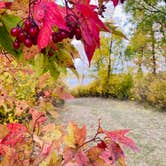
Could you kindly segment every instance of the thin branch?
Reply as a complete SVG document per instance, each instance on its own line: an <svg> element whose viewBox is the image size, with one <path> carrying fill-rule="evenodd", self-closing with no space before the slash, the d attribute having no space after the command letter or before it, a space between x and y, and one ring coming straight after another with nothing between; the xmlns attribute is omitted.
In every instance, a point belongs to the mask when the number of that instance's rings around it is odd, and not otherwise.
<svg viewBox="0 0 166 166"><path fill-rule="evenodd" d="M96 133L93 138L85 142L81 145L80 145L79 149L80 148L87 144L96 140L97 139L99 139L99 137L97 137L98 135L102 133L101 130L101 124L100 126L101 119L99 119L98 122L98 128Z"/></svg>

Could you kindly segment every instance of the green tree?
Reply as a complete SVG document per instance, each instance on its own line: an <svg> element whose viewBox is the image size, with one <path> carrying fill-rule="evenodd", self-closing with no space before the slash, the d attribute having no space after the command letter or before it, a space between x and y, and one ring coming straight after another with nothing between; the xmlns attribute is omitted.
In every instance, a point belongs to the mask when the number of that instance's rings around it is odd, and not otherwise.
<svg viewBox="0 0 166 166"><path fill-rule="evenodd" d="M137 44L138 43L131 41L139 37L138 36L138 32L140 32L144 35L148 42L146 45L147 50L151 50L147 52L151 54L149 64L151 67L151 72L156 75L157 69L157 59L160 59L161 57L165 57L165 53L163 50L164 46L165 48L165 43L166 39L165 36L166 24L165 20L166 10L166 2L162 0L148 0L150 1L136 0L137 1L128 0L126 4L126 10L127 12L132 14L132 17L130 21L135 23L136 25L136 29L134 34L132 38L136 38L131 40L130 45L133 43L133 44ZM139 53L141 50L142 47L143 49L144 41L140 46L140 48L137 48L136 55L138 52L140 56L141 54ZM138 40L142 40L141 38L136 41L140 43ZM130 49L128 47L128 54Z"/></svg>

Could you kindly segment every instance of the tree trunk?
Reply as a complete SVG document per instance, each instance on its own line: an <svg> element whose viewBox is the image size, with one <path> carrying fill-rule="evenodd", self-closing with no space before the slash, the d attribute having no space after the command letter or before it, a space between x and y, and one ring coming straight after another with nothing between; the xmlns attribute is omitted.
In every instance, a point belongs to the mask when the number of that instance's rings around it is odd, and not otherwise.
<svg viewBox="0 0 166 166"><path fill-rule="evenodd" d="M111 70L111 60L112 46L112 41L111 39L110 46L110 55L108 57L108 64L107 77L108 82L109 81L112 68Z"/></svg>
<svg viewBox="0 0 166 166"><path fill-rule="evenodd" d="M108 62L107 71L107 75L105 89L106 87L106 92L104 96L107 97L109 97L109 86L111 71L112 71L111 66L111 59L112 47L112 43L113 43L111 39L110 45L110 49L108 57Z"/></svg>
<svg viewBox="0 0 166 166"><path fill-rule="evenodd" d="M142 68L143 59L144 53L144 48L141 48L141 54L138 61L139 61L138 64L138 73L143 73Z"/></svg>
<svg viewBox="0 0 166 166"><path fill-rule="evenodd" d="M152 45L152 72L155 76L156 74L157 67L156 64L157 66L156 61L155 48L155 39L154 32L155 31L151 30L152 43L151 47Z"/></svg>

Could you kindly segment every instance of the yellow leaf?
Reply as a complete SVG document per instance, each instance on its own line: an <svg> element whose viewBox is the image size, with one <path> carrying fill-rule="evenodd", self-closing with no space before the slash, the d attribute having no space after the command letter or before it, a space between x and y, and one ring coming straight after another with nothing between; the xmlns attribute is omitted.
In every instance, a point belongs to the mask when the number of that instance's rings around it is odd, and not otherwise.
<svg viewBox="0 0 166 166"><path fill-rule="evenodd" d="M70 39L66 39L65 41L64 39L64 49L69 52L73 59L78 58L80 58L79 52L78 51L71 42L71 40Z"/></svg>
<svg viewBox="0 0 166 166"><path fill-rule="evenodd" d="M84 142L86 138L86 127L84 126L81 128L78 127L77 124L73 123L70 123L67 128L68 134L64 139L65 139L65 144L69 147L73 148L77 148L81 146L82 146L82 145Z"/></svg>
<svg viewBox="0 0 166 166"><path fill-rule="evenodd" d="M86 126L81 127L83 128L78 128L77 124L76 126L75 124L75 143L79 146L83 144L86 138Z"/></svg>
<svg viewBox="0 0 166 166"><path fill-rule="evenodd" d="M49 141L59 140L60 139L62 135L61 131L57 130L59 129L54 129L54 130L46 133L43 138L44 140Z"/></svg>
<svg viewBox="0 0 166 166"><path fill-rule="evenodd" d="M105 22L105 24L112 34L112 36L113 34L116 39L116 37L119 38L123 38L127 40L128 40L128 39L124 33L120 30L119 30L117 26L113 25L115 24L111 22Z"/></svg>
<svg viewBox="0 0 166 166"><path fill-rule="evenodd" d="M70 147L75 148L75 141L74 132L74 128L73 123L69 123L68 127L67 128L67 133L68 133L64 138L64 142L66 146Z"/></svg>

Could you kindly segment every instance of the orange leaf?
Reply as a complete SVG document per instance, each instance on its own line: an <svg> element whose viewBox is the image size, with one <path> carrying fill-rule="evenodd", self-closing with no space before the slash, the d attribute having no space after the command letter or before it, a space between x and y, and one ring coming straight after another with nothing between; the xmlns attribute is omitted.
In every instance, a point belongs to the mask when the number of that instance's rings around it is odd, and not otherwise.
<svg viewBox="0 0 166 166"><path fill-rule="evenodd" d="M118 160L118 161L120 165L121 166L126 166L125 162L124 157L120 157Z"/></svg>
<svg viewBox="0 0 166 166"><path fill-rule="evenodd" d="M88 150L88 154L87 155L90 161L90 164L88 165L102 166L107 166L109 165L105 164L104 160L103 160L99 157L102 151L101 149L95 146L96 147L92 147L92 148Z"/></svg>
<svg viewBox="0 0 166 166"><path fill-rule="evenodd" d="M8 133L9 131L7 127L8 126L5 126L1 124L0 125L0 139L4 138Z"/></svg>
<svg viewBox="0 0 166 166"><path fill-rule="evenodd" d="M86 138L86 127L84 126L81 128L78 127L77 124L73 123L71 123L69 124L67 129L68 133L65 137L64 140L65 140L65 144L69 147L76 148L82 145L84 142Z"/></svg>

